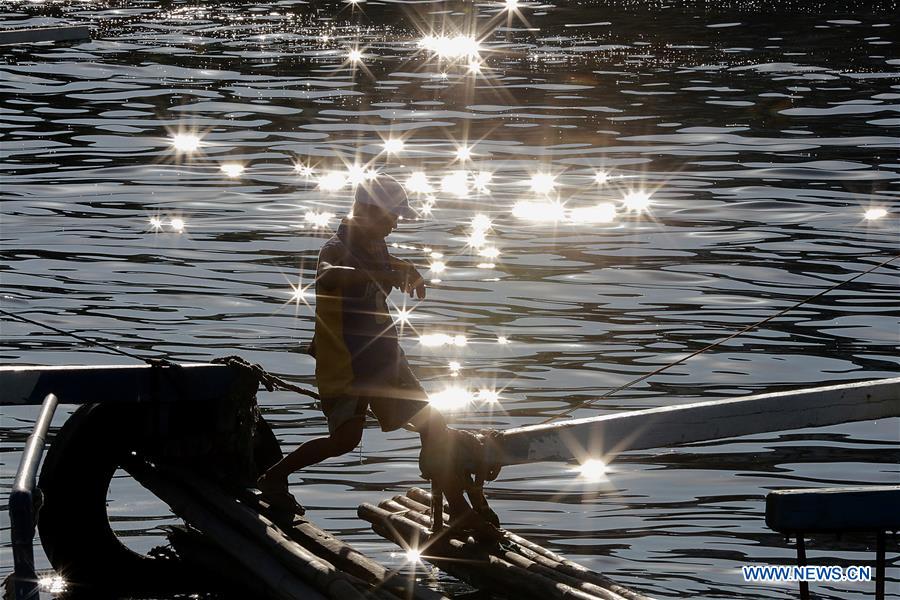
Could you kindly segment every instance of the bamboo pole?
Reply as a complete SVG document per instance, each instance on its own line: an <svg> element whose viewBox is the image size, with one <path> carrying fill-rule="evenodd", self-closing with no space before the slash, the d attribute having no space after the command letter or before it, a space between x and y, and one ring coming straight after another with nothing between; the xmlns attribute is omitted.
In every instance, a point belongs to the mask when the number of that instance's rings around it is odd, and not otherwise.
<svg viewBox="0 0 900 600"><path fill-rule="evenodd" d="M423 557L441 563L441 567L450 572L460 571L459 566L466 565L461 574L471 576L472 572L481 571L481 576L477 579L486 587L497 588L499 582L506 591L514 591L518 597L540 600L622 600L607 592L602 596L595 595L513 564L497 555L488 553L474 544L447 537L441 544L424 545ZM377 508L367 504L360 507L360 516L372 522L379 522L384 529L396 532L392 537L403 540L416 539L428 534L429 529L414 519L428 519L422 514L415 515L393 500L385 500ZM429 553L429 548L435 549ZM419 546L422 553L423 547Z"/></svg>
<svg viewBox="0 0 900 600"><path fill-rule="evenodd" d="M441 536L433 538L420 546L415 546L425 559L447 572L467 581L477 587L487 588L494 584L493 580L485 574L484 569L478 568L464 557L462 542ZM428 538L431 531L408 520L398 519L392 520L390 511L368 504L361 504L358 509L358 516L372 524L374 532L406 549L410 545L408 541L417 537Z"/></svg>
<svg viewBox="0 0 900 600"><path fill-rule="evenodd" d="M140 469L130 465L128 470L140 483L166 502L176 514L205 534L220 548L233 558L239 561L263 583L269 591L269 595L276 600L324 600L325 596L298 577L281 563L271 557L269 553L255 540L238 532L209 510L190 493L148 468Z"/></svg>
<svg viewBox="0 0 900 600"><path fill-rule="evenodd" d="M264 542L283 563L332 597L341 600L362 600L366 596L361 590L368 590L369 585L355 577L339 571L328 561L314 554L291 539L274 523L266 517L258 514L232 497L225 494L215 486L188 473L178 479L180 483L203 498L215 508L224 518L233 523L248 535ZM369 593L375 597L386 598L388 594L373 590Z"/></svg>
<svg viewBox="0 0 900 600"><path fill-rule="evenodd" d="M445 595L417 584L415 579L393 570L388 569L327 532L319 528L309 521L301 518L294 521L289 527L279 524L287 535L318 556L323 557L341 570L405 600L447 600ZM259 506L258 498L252 494L244 494L241 500Z"/></svg>
<svg viewBox="0 0 900 600"><path fill-rule="evenodd" d="M502 530L505 536L519 547L521 551L526 557L539 562L537 556L548 562L558 566L554 567L562 573L611 591L628 600L647 600L647 596L624 587L605 576L594 572L577 563L567 559L552 551L507 530ZM418 487L413 487L407 493L407 497L422 506L431 506L431 495L428 491Z"/></svg>
<svg viewBox="0 0 900 600"><path fill-rule="evenodd" d="M560 563L551 561L545 557L526 551L528 554L498 547L493 553L511 564L600 598L604 600L625 600L625 597L607 588L585 581L574 575L560 569ZM393 512L406 510L405 517L425 527L430 527L431 519L424 511L427 507L405 496L397 496L393 500L380 503L379 506Z"/></svg>

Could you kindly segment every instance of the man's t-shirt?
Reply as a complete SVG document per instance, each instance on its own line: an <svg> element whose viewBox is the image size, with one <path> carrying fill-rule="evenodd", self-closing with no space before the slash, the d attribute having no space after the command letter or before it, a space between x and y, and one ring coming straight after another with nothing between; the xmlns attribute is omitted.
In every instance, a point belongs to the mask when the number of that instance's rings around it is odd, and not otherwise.
<svg viewBox="0 0 900 600"><path fill-rule="evenodd" d="M384 396L397 385L400 353L397 332L387 307L386 296L390 291L374 281L342 287L325 288L319 281L316 285L316 301L315 348L317 385L322 396L329 397L344 395ZM352 237L345 221L340 225L336 234L326 241L319 253L317 277L321 277L325 264L384 271L390 269L387 247L382 239L370 240L357 240Z"/></svg>

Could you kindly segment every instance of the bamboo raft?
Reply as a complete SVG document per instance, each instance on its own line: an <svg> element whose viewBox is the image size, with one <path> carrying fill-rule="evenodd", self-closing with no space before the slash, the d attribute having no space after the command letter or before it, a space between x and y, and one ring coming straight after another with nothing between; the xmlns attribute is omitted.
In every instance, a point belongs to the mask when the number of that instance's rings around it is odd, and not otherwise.
<svg viewBox="0 0 900 600"><path fill-rule="evenodd" d="M264 501L257 490L251 489L232 495L211 481L197 478L195 474L177 469L160 469L144 464L140 465L130 464L129 470L139 482L168 504L176 514L198 531L233 561L241 563L265 583L265 597L287 600L326 598L337 600L360 600L367 598L378 600L441 600L445 596L417 584L414 580L400 573L388 569L320 528L307 518L275 510ZM175 542L175 546L183 556L187 552Z"/></svg>
<svg viewBox="0 0 900 600"><path fill-rule="evenodd" d="M371 523L374 532L406 549L414 549L427 561L479 589L503 596L537 600L652 600L648 597L627 589L609 579L509 531L499 529L502 539L495 543L482 543L467 535L445 528L435 534L431 517L432 495L421 488L412 488L405 494L382 501L376 506L364 504L359 507L358 516ZM444 522L449 522L449 516L444 514Z"/></svg>
<svg viewBox="0 0 900 600"><path fill-rule="evenodd" d="M287 600L312 599L439 600L445 596L418 583L412 575L390 570L302 517L276 510L252 487L260 473L283 456L277 440L255 404L260 381L254 370L225 364L158 364L143 366L45 367L0 367L0 404L43 407L26 446L9 500L15 573L12 582L16 599L33 598L37 590L33 551L36 522L45 552L55 570L82 589L114 590L121 593L239 591L247 597ZM900 378L896 378L693 403L493 432L474 445L448 445L444 454L479 489L484 480L495 478L501 466L574 458L572 448L585 448L601 457L630 449L654 448L763 432L900 416ZM439 487L433 496L418 487L375 505L362 504L357 512L380 535L493 597L542 600L650 600L507 530L495 529L489 542L447 527ZM170 550L144 557L126 548L112 531L106 510L109 482L120 467L171 507L186 524L169 531ZM886 517L864 524L841 521L828 525L836 531L873 527L880 537L879 564L884 564L884 530L896 529L896 519ZM56 433L41 466L41 458L57 404L81 405ZM798 552L811 524L778 517L784 510L772 515L777 528L798 536ZM883 597L884 578L882 566L879 586Z"/></svg>

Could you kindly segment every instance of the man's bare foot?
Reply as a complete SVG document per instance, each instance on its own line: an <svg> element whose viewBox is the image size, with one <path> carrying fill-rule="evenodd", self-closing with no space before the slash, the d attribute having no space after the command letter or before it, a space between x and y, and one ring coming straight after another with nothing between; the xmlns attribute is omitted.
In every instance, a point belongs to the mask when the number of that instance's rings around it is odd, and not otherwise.
<svg viewBox="0 0 900 600"><path fill-rule="evenodd" d="M269 504L272 508L293 513L297 515L301 515L305 514L305 507L298 503L289 490L286 481L280 481L274 480L264 474L257 481L257 488L262 492L263 500Z"/></svg>
<svg viewBox="0 0 900 600"><path fill-rule="evenodd" d="M462 535L470 535L475 538L478 542L497 542L503 539L503 535L497 527L487 521L477 511L470 509L451 514L448 525L451 532L458 533Z"/></svg>

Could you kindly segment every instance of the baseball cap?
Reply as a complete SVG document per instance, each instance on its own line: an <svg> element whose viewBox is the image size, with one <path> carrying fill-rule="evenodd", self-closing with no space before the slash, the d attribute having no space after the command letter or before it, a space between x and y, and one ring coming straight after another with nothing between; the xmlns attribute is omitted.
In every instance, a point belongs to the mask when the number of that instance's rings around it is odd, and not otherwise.
<svg viewBox="0 0 900 600"><path fill-rule="evenodd" d="M354 204L375 206L389 214L408 219L416 218L417 214L409 205L407 194L401 184L392 177L385 175L379 175L375 178L358 184L355 191Z"/></svg>

